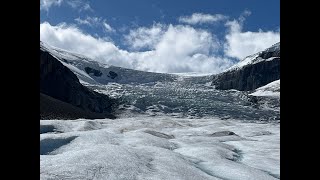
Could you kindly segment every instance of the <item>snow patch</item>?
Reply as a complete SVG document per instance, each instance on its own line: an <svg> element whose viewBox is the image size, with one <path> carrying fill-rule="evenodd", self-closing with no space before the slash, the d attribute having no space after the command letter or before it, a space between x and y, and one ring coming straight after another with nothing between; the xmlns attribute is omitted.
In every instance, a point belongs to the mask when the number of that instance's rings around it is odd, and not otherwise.
<svg viewBox="0 0 320 180"><path fill-rule="evenodd" d="M248 95L255 96L260 96L275 97L279 97L280 99L280 79L279 79L257 89L252 93Z"/></svg>

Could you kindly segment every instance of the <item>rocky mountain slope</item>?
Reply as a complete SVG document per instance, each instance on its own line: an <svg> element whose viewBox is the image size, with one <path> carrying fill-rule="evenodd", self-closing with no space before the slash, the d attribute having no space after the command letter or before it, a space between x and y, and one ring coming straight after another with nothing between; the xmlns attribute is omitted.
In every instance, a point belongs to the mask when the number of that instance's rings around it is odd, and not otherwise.
<svg viewBox="0 0 320 180"><path fill-rule="evenodd" d="M116 101L103 94L98 93L82 85L77 77L70 69L66 67L58 60L48 52L40 48L40 93L44 94L53 98L59 100L59 101L55 101L40 94L40 102L44 102L51 103L52 108L40 108L41 112L40 118L48 118L47 114L51 111L56 110L55 104L57 105L61 104L60 101L70 104L74 110L73 116L71 117L67 114L70 114L67 109L57 112L62 119L65 115L69 118L115 118L111 114L113 110L112 107ZM58 103L52 103L53 102L60 102Z"/></svg>
<svg viewBox="0 0 320 180"><path fill-rule="evenodd" d="M263 51L253 55L247 57L243 60L237 64L228 69L224 72L213 77L213 81L212 85L214 85L218 89L224 90L231 89L235 89L243 91L250 91L265 85L273 81L280 79L280 42Z"/></svg>
<svg viewBox="0 0 320 180"><path fill-rule="evenodd" d="M96 84L98 85L112 83L110 82L125 84L131 84L152 83L162 81L171 82L175 80L178 76L176 75L161 73L148 72L130 69L114 66L108 64L104 64L80 54L79 54L54 47L40 41L40 47L43 51L50 52L50 54L61 62L65 66L69 68L79 79L83 84Z"/></svg>
<svg viewBox="0 0 320 180"><path fill-rule="evenodd" d="M100 113L97 113L89 111L85 111L79 107L77 107L73 105L51 97L42 93L40 93L40 119L77 119L81 118L92 119L98 119L109 118L113 119L115 117L112 115L108 115Z"/></svg>

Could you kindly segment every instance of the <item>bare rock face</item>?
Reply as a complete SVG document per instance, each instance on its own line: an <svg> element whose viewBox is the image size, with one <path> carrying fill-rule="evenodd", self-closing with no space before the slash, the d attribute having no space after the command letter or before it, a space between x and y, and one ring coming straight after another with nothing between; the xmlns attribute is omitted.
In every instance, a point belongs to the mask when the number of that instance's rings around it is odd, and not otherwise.
<svg viewBox="0 0 320 180"><path fill-rule="evenodd" d="M91 73L95 76L99 77L103 74L102 73L101 71L88 67L85 67L85 70L87 74L91 74Z"/></svg>
<svg viewBox="0 0 320 180"><path fill-rule="evenodd" d="M212 84L218 89L224 90L231 89L236 89L242 91L246 91L253 90L260 87L265 85L273 81L280 79L280 42L279 44L259 53L258 57L252 61L259 60L257 62L244 66L241 68L234 69L214 76Z"/></svg>
<svg viewBox="0 0 320 180"><path fill-rule="evenodd" d="M70 70L49 53L40 49L40 92L51 97L59 100L63 102L68 103L84 111L89 112L100 114L98 118L101 118L101 115L105 114L105 117L109 117L113 110L112 108L116 101L107 96L93 91L82 85L76 75ZM94 117L93 115L89 117Z"/></svg>
<svg viewBox="0 0 320 180"><path fill-rule="evenodd" d="M118 75L118 74L112 71L109 71L109 73L108 77L112 78L110 79L115 79Z"/></svg>
<svg viewBox="0 0 320 180"><path fill-rule="evenodd" d="M97 113L90 111L85 111L82 109L76 106L51 97L42 93L40 93L40 119L77 119L81 118L90 119L98 119L107 118L114 119L115 117L114 115L105 113Z"/></svg>

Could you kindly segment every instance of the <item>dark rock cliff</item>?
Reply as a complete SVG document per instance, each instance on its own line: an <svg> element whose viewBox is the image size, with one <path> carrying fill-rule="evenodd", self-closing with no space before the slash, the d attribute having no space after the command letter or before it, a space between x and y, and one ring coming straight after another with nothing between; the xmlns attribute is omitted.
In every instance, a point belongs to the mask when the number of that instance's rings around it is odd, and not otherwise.
<svg viewBox="0 0 320 180"><path fill-rule="evenodd" d="M214 85L218 89L224 90L231 89L236 89L242 91L246 91L253 90L260 87L265 85L273 81L280 79L280 43L277 44L266 50L259 53L258 57L252 60L255 63L249 63L248 65L228 71L224 72L213 77L213 81L212 85Z"/></svg>
<svg viewBox="0 0 320 180"><path fill-rule="evenodd" d="M88 74L92 73L95 77L96 76L100 77L102 74L102 72L98 70L88 67L85 67L85 70L87 74Z"/></svg>
<svg viewBox="0 0 320 180"><path fill-rule="evenodd" d="M108 118L113 119L116 117L111 114L109 114L97 113L89 111L85 111L82 109L73 105L51 97L42 93L40 93L40 119L77 119L81 118L92 119L97 119Z"/></svg>
<svg viewBox="0 0 320 180"><path fill-rule="evenodd" d="M72 105L78 109L83 111L82 118L100 118L104 117L111 118L115 118L111 114L113 111L113 105L115 104L115 100L108 97L108 96L101 94L89 89L81 84L79 80L75 74L49 53L40 49L40 92L53 98ZM77 114L74 118L80 118ZM41 99L45 96L40 96ZM100 114L96 116L93 114Z"/></svg>

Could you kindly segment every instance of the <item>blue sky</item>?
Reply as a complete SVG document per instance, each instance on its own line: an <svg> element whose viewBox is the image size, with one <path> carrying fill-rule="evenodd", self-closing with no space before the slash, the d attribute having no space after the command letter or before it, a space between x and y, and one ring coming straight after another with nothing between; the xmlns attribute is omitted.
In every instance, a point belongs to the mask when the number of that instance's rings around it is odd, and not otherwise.
<svg viewBox="0 0 320 180"><path fill-rule="evenodd" d="M207 73L219 73L250 54L260 51L280 41L280 0L257 1L243 0L239 1L205 0L78 0L41 0L40 7L40 39L51 45L86 55L101 62L118 66L148 71L176 73L188 72Z"/></svg>

